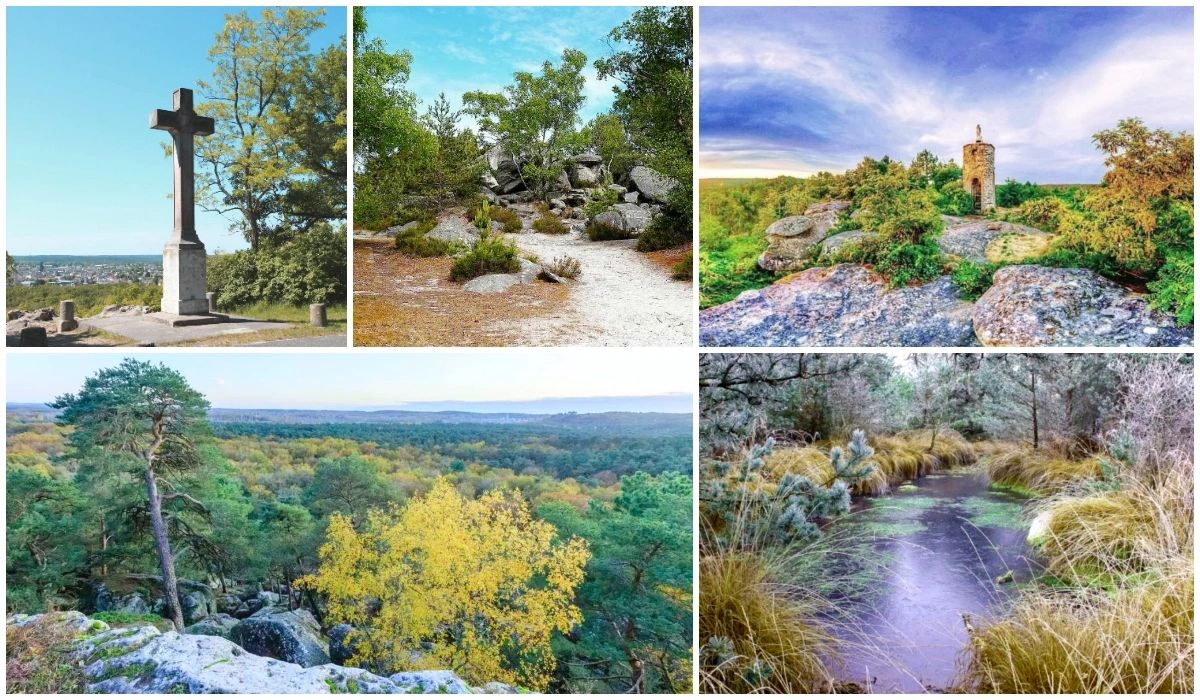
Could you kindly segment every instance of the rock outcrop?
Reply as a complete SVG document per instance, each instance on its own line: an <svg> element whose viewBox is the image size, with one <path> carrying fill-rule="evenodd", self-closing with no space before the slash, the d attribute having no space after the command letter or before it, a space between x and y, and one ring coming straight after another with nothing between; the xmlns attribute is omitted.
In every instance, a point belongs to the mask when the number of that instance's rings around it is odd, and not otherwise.
<svg viewBox="0 0 1200 700"><path fill-rule="evenodd" d="M429 238L465 246L469 246L475 243L479 238L479 234L473 225L458 216L449 216L441 219L436 226L425 235Z"/></svg>
<svg viewBox="0 0 1200 700"><path fill-rule="evenodd" d="M88 693L227 693L231 694L440 693L516 693L519 689L500 683L489 683L475 689L451 671L441 670L402 672L387 677L330 663L309 667L254 654L227 639L217 636L161 632L153 626L110 628L105 623L88 618L80 612L9 616L8 626L64 625L81 635L72 654L83 665Z"/></svg>
<svg viewBox="0 0 1200 700"><path fill-rule="evenodd" d="M1054 234L1021 224L983 219L943 216L944 228L938 244L943 254L955 256L977 263L992 262L1017 262L1044 254L1048 249Z"/></svg>
<svg viewBox="0 0 1200 700"><path fill-rule="evenodd" d="M629 173L629 181L645 198L653 202L662 203L666 202L671 191L678 187L679 183L673 179L645 166L640 165L632 168Z"/></svg>
<svg viewBox="0 0 1200 700"><path fill-rule="evenodd" d="M642 231L649 225L654 213L650 208L628 203L618 203L593 217L594 222L622 231L633 237Z"/></svg>
<svg viewBox="0 0 1200 700"><path fill-rule="evenodd" d="M700 339L703 346L963 346L976 344L972 322L972 305L958 298L958 291L947 275L923 286L891 289L884 278L860 265L843 264L827 268L813 268L788 277L764 289L748 291L728 303L702 311L700 315Z"/></svg>
<svg viewBox="0 0 1200 700"><path fill-rule="evenodd" d="M219 613L200 620L184 628L185 634L216 636L232 640L232 631L239 623L238 619L228 614Z"/></svg>
<svg viewBox="0 0 1200 700"><path fill-rule="evenodd" d="M1179 328L1168 315L1151 310L1145 299L1088 270L1050 268L1032 265L1005 266L994 274L992 287L975 303L974 324L979 339L985 346L1031 346L1168 347L1191 345L1193 335L1192 329Z"/></svg>
<svg viewBox="0 0 1200 700"><path fill-rule="evenodd" d="M273 608L264 608L231 628L229 638L248 652L297 664L304 667L316 666L329 663L330 659L326 652L327 644L321 637L319 626L311 614L304 610L283 611Z"/></svg>
<svg viewBox="0 0 1200 700"><path fill-rule="evenodd" d="M843 200L832 200L807 207L803 215L789 216L774 222L766 229L767 247L757 262L762 269L774 272L799 271L809 261L817 257L822 251L821 243L836 225L841 214L850 207L850 202Z"/></svg>

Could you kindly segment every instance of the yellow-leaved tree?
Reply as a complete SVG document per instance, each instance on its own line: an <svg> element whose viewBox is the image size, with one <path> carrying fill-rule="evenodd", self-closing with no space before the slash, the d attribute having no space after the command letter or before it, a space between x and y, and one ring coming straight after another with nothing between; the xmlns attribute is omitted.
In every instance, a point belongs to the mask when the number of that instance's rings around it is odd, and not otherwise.
<svg viewBox="0 0 1200 700"><path fill-rule="evenodd" d="M357 630L348 641L355 652L350 663L382 673L449 668L474 685L498 681L544 691L556 666L549 642L555 632L566 633L583 619L573 601L575 589L582 581L589 554L587 542L577 537L558 543L553 525L534 518L519 493L490 492L474 501L463 496L448 482L440 479L429 492L389 511L372 511L362 531L356 531L349 519L337 513L331 517L317 572L296 582L326 596L329 621L354 625Z"/></svg>

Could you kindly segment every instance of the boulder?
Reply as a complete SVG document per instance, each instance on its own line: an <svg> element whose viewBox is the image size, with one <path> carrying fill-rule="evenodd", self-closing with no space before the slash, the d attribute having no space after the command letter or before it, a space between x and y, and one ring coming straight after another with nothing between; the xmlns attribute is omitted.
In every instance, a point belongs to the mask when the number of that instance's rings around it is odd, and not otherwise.
<svg viewBox="0 0 1200 700"><path fill-rule="evenodd" d="M652 212L649 208L627 203L617 203L594 217L593 221L622 230L633 235L639 233L648 226L653 216Z"/></svg>
<svg viewBox="0 0 1200 700"><path fill-rule="evenodd" d="M786 272L799 270L820 252L819 243L823 236L815 231L815 219L802 215L795 215L771 223L766 230L767 248L760 256L757 263L762 269L773 272Z"/></svg>
<svg viewBox="0 0 1200 700"><path fill-rule="evenodd" d="M483 275L466 282L463 286L464 291L482 294L488 294L502 292L522 282L522 277L517 274L496 273Z"/></svg>
<svg viewBox="0 0 1200 700"><path fill-rule="evenodd" d="M602 164L603 162L603 158L594 152L586 152L573 156L572 160L577 164L593 168Z"/></svg>
<svg viewBox="0 0 1200 700"><path fill-rule="evenodd" d="M19 330L19 346L24 347L44 347L48 346L47 329L43 326L27 326Z"/></svg>
<svg viewBox="0 0 1200 700"><path fill-rule="evenodd" d="M217 636L232 640L232 629L239 624L239 620L227 614L219 613L200 620L184 629L185 634Z"/></svg>
<svg viewBox="0 0 1200 700"><path fill-rule="evenodd" d="M1008 222L998 222L985 219L943 216L944 230L937 243L944 254L960 257L975 263L996 262L1016 262L1043 254L1048 250L1053 234L1031 227Z"/></svg>
<svg viewBox="0 0 1200 700"><path fill-rule="evenodd" d="M107 609L117 612L135 614L148 614L151 610L150 606L140 593L133 593L126 596L112 599Z"/></svg>
<svg viewBox="0 0 1200 700"><path fill-rule="evenodd" d="M1192 345L1193 327L1178 328L1170 316L1150 309L1145 297L1133 293L1089 270L1051 268L1033 265L1016 265L1002 268L995 273L992 285L975 304L974 323L979 340L986 346L1139 347L1174 347Z"/></svg>
<svg viewBox="0 0 1200 700"><path fill-rule="evenodd" d="M606 186L606 189L610 190L618 195L625 195L628 191L626 187L622 185L613 183Z"/></svg>
<svg viewBox="0 0 1200 700"><path fill-rule="evenodd" d="M6 625L18 628L46 625L62 625L79 634L101 632L109 629L108 625L101 621L90 619L80 611L64 611L41 613L32 615L16 614L7 618Z"/></svg>
<svg viewBox="0 0 1200 700"><path fill-rule="evenodd" d="M383 693L472 692L458 676L446 671L430 671L400 674L395 679L378 676L365 670L329 664L307 667L250 653L228 640L215 636L191 635L166 632L151 635L135 648L113 647L121 641L110 637L102 640L92 658L100 657L85 668L88 693L141 693L302 694Z"/></svg>
<svg viewBox="0 0 1200 700"><path fill-rule="evenodd" d="M841 249L851 244L857 243L869 237L875 235L858 229L854 229L829 236L820 242L820 257L825 258L831 257Z"/></svg>
<svg viewBox="0 0 1200 700"><path fill-rule="evenodd" d="M633 187L649 200L661 203L665 203L669 194L679 183L673 179L658 172L648 167L639 165L632 168L629 174L629 180Z"/></svg>
<svg viewBox="0 0 1200 700"><path fill-rule="evenodd" d="M229 594L220 595L216 600L217 613L232 615L241 606L243 601L237 595Z"/></svg>
<svg viewBox="0 0 1200 700"><path fill-rule="evenodd" d="M479 185L489 190L494 190L499 187L499 183L494 175L488 171L484 171L480 176L479 181Z"/></svg>
<svg viewBox="0 0 1200 700"><path fill-rule="evenodd" d="M622 201L626 203L637 204L639 200L640 196L638 192L634 191L635 192L627 192L621 195Z"/></svg>
<svg viewBox="0 0 1200 700"><path fill-rule="evenodd" d="M359 649L352 635L356 630L352 625L343 623L335 626L329 630L329 656L333 663L343 665L347 663Z"/></svg>
<svg viewBox="0 0 1200 700"><path fill-rule="evenodd" d="M598 172L592 168L582 164L577 164L570 168L569 180L572 186L577 187L592 187L597 186L600 182L600 178Z"/></svg>
<svg viewBox="0 0 1200 700"><path fill-rule="evenodd" d="M55 315L53 309L47 307L32 311L25 314L22 318L22 320L33 322L52 321Z"/></svg>
<svg viewBox="0 0 1200 700"><path fill-rule="evenodd" d="M325 650L327 646L312 625L311 615L305 616L294 611L282 612L270 609L265 609L241 621L232 628L230 638L248 652L298 664L306 668L329 663L329 658Z"/></svg>
<svg viewBox="0 0 1200 700"><path fill-rule="evenodd" d="M23 317L25 312L21 310L17 309L15 310L9 310L7 314L7 320L11 321L19 319Z"/></svg>
<svg viewBox="0 0 1200 700"><path fill-rule="evenodd" d="M400 233L406 232L418 226L419 222L417 221L411 221L401 225L390 227L381 232L381 235L389 237L394 237Z"/></svg>
<svg viewBox="0 0 1200 700"><path fill-rule="evenodd" d="M763 289L747 291L733 301L700 312L700 341L703 346L836 346L840 347L951 346L975 345L971 304L958 298L958 290L947 275L921 286L891 289L884 278L860 265L843 264L827 268L813 268L793 275Z"/></svg>
<svg viewBox="0 0 1200 700"><path fill-rule="evenodd" d="M216 612L214 601L211 596L207 596L198 591L181 592L180 603L185 624L192 624Z"/></svg>
<svg viewBox="0 0 1200 700"><path fill-rule="evenodd" d="M440 220L437 225L425 235L430 238L467 246L474 244L479 238L478 233L472 224L459 217L451 216Z"/></svg>

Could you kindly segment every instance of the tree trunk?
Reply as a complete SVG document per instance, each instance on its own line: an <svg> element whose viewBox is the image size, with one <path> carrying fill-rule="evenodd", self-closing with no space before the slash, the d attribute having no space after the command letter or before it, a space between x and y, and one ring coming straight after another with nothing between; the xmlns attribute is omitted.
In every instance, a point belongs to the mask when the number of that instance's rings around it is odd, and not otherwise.
<svg viewBox="0 0 1200 700"><path fill-rule="evenodd" d="M1031 371L1031 394L1033 442L1033 447L1036 451L1039 446L1039 430L1038 411L1037 388L1037 376L1035 371Z"/></svg>
<svg viewBox="0 0 1200 700"><path fill-rule="evenodd" d="M148 504L153 534L162 572L164 596L170 617L177 632L182 632L184 626L178 591L174 562L161 509L161 500L158 492L155 475L152 468L147 467L144 474L148 497Z"/></svg>

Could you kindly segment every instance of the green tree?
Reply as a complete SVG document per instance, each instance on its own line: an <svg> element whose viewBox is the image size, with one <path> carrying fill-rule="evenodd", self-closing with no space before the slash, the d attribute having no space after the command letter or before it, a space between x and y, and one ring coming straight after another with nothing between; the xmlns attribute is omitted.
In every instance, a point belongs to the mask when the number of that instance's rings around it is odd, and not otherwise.
<svg viewBox="0 0 1200 700"><path fill-rule="evenodd" d="M65 592L77 585L78 574L85 566L87 551L84 532L90 501L71 482L59 480L33 470L10 465L6 472L6 569L7 573L6 604L8 610L27 612L42 610L63 599Z"/></svg>
<svg viewBox="0 0 1200 700"><path fill-rule="evenodd" d="M575 49L565 49L558 66L544 61L540 75L523 70L513 74L513 82L498 93L472 91L463 95L464 111L477 119L480 133L486 136L505 153L522 165L520 175L527 188L543 199L555 188L573 151L582 145L578 113L584 101L583 91L585 80L582 72L587 60L585 54Z"/></svg>
<svg viewBox="0 0 1200 700"><path fill-rule="evenodd" d="M627 47L595 62L598 77L616 79L614 108L631 139L652 166L678 182L663 212L639 239L639 250L655 250L690 241L692 236L692 156L693 150L692 109L693 57L691 8L686 6L640 8L626 21L609 33L610 40Z"/></svg>
<svg viewBox="0 0 1200 700"><path fill-rule="evenodd" d="M322 460L315 469L312 481L304 493L304 502L319 517L326 517L335 513L340 513L350 518L355 527L362 527L369 510L382 507L392 500L391 493L373 465L360 459L351 458Z"/></svg>
<svg viewBox="0 0 1200 700"><path fill-rule="evenodd" d="M283 105L297 75L309 66L308 37L323 25L324 10L287 9L282 11L264 9L258 22L244 12L228 16L208 55L214 66L212 79L197 81L206 101L196 107L198 112L216 119L216 133L197 141L196 156L202 166L197 171L198 201L206 210L238 214L241 218L235 225L255 249L262 239L271 235L293 180L305 173L284 126L289 122Z"/></svg>
<svg viewBox="0 0 1200 700"><path fill-rule="evenodd" d="M436 138L437 151L424 182L434 206L438 211L451 202L474 194L479 177L484 170L475 137L469 130L460 128L458 124L462 111L453 109L442 92L436 101L427 109L422 121Z"/></svg>
<svg viewBox="0 0 1200 700"><path fill-rule="evenodd" d="M635 155L627 134L619 116L615 114L602 114L595 117L589 124L587 129L592 145L610 172L622 172L629 169L635 159Z"/></svg>
<svg viewBox="0 0 1200 700"><path fill-rule="evenodd" d="M594 499L585 511L559 501L548 501L539 508L539 516L555 525L561 538L578 536L589 542L593 553L576 598L585 618L580 631L557 640L554 647L565 663L560 665L559 682L562 692L619 692L684 693L690 689L692 548L692 480L684 474L664 474L656 477L640 472L622 477L620 493L611 505Z"/></svg>
<svg viewBox="0 0 1200 700"><path fill-rule="evenodd" d="M116 367L101 370L87 379L79 393L61 395L49 405L61 410L59 421L74 428L70 436L71 445L81 456L95 451L112 458L123 468L139 474L145 486L145 504L158 557L168 614L179 632L184 627L178 593L175 562L163 513L163 501L174 500L195 501L193 496L176 488L169 479L194 471L201 462L195 441L207 433L206 413L208 402L180 373L165 366L128 358Z"/></svg>

